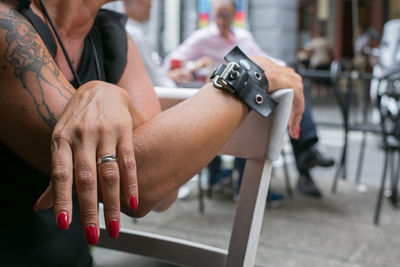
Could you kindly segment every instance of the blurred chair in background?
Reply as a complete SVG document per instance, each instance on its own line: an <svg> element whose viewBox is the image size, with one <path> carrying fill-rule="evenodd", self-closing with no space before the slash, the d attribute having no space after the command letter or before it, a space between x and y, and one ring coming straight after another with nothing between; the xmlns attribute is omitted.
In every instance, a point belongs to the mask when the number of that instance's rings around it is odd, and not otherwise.
<svg viewBox="0 0 400 267"><path fill-rule="evenodd" d="M390 198L393 206L398 208L398 189L400 170L400 68L380 78L380 83L385 82L385 86L380 88L378 92L377 99L378 106L381 117L381 121L383 142L383 147L385 152L385 156L380 188L377 201L374 219L374 223L378 225L385 188L386 179L389 173L391 183L390 190ZM397 157L397 163L394 162Z"/></svg>

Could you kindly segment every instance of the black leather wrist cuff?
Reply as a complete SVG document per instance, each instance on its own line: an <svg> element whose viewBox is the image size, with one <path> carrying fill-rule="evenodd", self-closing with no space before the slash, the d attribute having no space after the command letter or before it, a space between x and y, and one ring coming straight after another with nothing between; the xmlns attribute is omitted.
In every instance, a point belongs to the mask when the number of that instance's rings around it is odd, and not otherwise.
<svg viewBox="0 0 400 267"><path fill-rule="evenodd" d="M268 91L268 81L262 69L252 61L237 47L235 47L225 56L225 60L229 63L220 65L213 73L211 76L211 80L216 88L229 91L235 95L251 109L255 110L258 113L265 117L268 116L273 109L278 103L269 96Z"/></svg>

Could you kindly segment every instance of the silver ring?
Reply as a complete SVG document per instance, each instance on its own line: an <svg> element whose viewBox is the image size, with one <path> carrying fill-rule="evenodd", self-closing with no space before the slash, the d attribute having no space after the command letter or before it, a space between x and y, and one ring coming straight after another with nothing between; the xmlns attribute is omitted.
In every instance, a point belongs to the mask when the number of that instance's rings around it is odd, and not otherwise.
<svg viewBox="0 0 400 267"><path fill-rule="evenodd" d="M100 157L100 158L97 159L97 165L99 165L103 163L112 162L117 162L117 158L118 159L116 155L114 154L108 154L110 155L105 155Z"/></svg>

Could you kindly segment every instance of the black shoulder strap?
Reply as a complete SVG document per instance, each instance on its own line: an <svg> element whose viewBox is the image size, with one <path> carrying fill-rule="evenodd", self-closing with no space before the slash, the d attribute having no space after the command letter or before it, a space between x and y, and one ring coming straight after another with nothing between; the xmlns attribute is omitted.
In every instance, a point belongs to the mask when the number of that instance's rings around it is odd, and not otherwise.
<svg viewBox="0 0 400 267"><path fill-rule="evenodd" d="M30 7L31 0L20 0L18 6L18 11L22 14L29 20L36 30L42 39L46 46L52 57L55 58L57 51L57 45L50 29L46 24L39 16L34 13Z"/></svg>

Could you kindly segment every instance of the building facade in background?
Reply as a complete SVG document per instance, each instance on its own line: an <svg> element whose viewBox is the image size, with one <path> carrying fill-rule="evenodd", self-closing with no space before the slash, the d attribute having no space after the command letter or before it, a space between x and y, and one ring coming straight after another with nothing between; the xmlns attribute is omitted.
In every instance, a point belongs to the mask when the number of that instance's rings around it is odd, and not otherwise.
<svg viewBox="0 0 400 267"><path fill-rule="evenodd" d="M360 34L362 28L371 27L382 33L384 23L392 19L400 18L400 0L238 0L237 26L244 27L251 31L259 45L270 55L284 60L289 63L295 62L297 50L303 48L317 30L321 31L328 39L334 48L334 58L354 57L354 42ZM149 32L160 55L165 55L173 50L196 29L209 24L212 19L208 0L152 0L153 5L151 19L149 25ZM121 11L121 3L115 2L107 5Z"/></svg>
<svg viewBox="0 0 400 267"><path fill-rule="evenodd" d="M288 62L294 61L297 47L298 0L237 0L236 26L249 29L253 34L258 44L269 54L274 57L280 58ZM162 18L160 22L162 26L158 28L162 42L158 42L159 46L160 54L166 54L176 48L178 44L191 34L195 29L208 25L212 20L209 0L153 0L158 9L158 18Z"/></svg>
<svg viewBox="0 0 400 267"><path fill-rule="evenodd" d="M354 43L365 28L372 28L381 34L385 23L390 20L400 18L400 0L298 0L299 5L298 9L299 19L298 23L299 27L299 32L298 47L302 47L311 37L316 30L322 30L333 45L335 58L340 58L344 57L351 58L354 56Z"/></svg>

